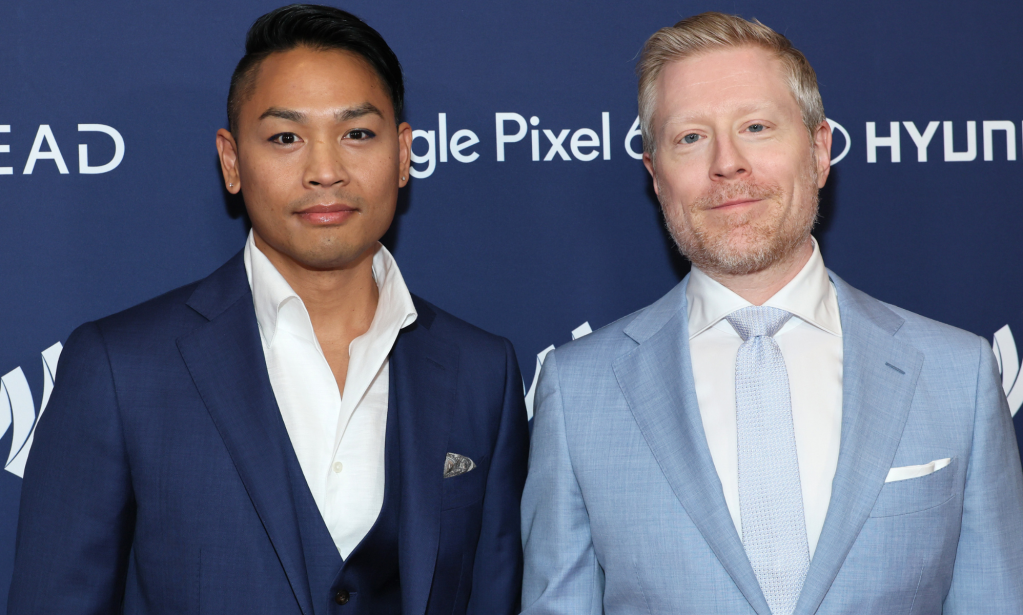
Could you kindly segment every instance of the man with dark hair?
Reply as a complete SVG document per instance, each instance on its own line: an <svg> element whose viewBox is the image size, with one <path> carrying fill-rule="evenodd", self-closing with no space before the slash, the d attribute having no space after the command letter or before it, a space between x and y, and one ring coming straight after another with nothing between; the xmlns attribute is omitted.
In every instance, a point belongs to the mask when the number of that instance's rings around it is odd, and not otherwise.
<svg viewBox="0 0 1023 615"><path fill-rule="evenodd" d="M408 182L412 128L400 120L404 92L399 61L377 32L349 13L327 7L296 5L272 11L254 23L231 83L228 105L230 130L217 131L217 144L227 191L242 195L253 227L243 250L208 278L74 331L65 346L55 387L25 471L9 613L357 613L361 614L516 613L520 588L521 559L518 504L525 478L527 427L517 363L510 342L479 330L410 294L391 254L378 241L392 223L399 189Z"/></svg>

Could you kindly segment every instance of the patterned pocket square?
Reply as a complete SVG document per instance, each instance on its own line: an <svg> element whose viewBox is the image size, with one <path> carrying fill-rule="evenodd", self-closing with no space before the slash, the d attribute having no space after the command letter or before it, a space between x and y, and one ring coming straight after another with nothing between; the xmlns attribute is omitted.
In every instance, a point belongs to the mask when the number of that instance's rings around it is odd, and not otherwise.
<svg viewBox="0 0 1023 615"><path fill-rule="evenodd" d="M457 454L449 452L446 456L443 477L445 479L461 475L470 471L476 467L474 462L470 458Z"/></svg>

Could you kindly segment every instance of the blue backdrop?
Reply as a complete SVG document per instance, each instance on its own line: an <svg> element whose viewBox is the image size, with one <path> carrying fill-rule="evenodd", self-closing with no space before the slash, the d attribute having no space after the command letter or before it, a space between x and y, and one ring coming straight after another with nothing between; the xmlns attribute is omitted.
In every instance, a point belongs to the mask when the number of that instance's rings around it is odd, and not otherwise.
<svg viewBox="0 0 1023 615"><path fill-rule="evenodd" d="M415 130L416 177L402 194L397 221L387 237L412 291L473 323L513 340L528 387L541 349L565 342L584 321L597 328L658 298L682 278L689 266L671 248L642 162L636 120L634 63L649 34L690 14L713 9L755 17L790 37L817 69L827 115L837 126L833 156L837 161L823 195L823 221L817 232L826 264L855 286L892 303L993 339L1013 411L1023 399L1023 383L1012 389L1020 364L1010 332L1023 332L1023 215L1018 184L1023 161L1023 57L1019 43L1023 2L1004 0L986 4L913 0L899 3L733 2L469 2L420 3L358 0L341 5L377 28L394 48L407 73L407 119ZM75 327L206 275L241 248L247 231L241 208L223 189L214 146L214 132L226 124L225 102L229 77L243 50L244 33L255 18L278 5L266 0L154 3L109 0L101 3L49 2L9 3L0 22L0 436L0 587L0 614L4 611L13 555L21 472L30 444L30 429L46 396L62 342Z"/></svg>

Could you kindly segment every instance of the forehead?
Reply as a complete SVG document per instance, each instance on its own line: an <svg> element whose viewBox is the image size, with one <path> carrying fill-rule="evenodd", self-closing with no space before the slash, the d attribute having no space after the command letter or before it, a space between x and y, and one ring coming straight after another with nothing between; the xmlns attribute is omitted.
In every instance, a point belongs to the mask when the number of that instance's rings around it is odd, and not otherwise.
<svg viewBox="0 0 1023 615"><path fill-rule="evenodd" d="M391 110L389 96L380 78L367 61L353 53L341 50L317 50L306 47L299 47L290 50L271 54L263 61L256 72L251 87L251 94L247 102L261 113L266 106L278 106L296 109L358 104L369 102L385 113Z"/></svg>
<svg viewBox="0 0 1023 615"><path fill-rule="evenodd" d="M770 52L758 47L738 47L711 51L665 65L657 85L657 115L667 121L683 119L701 119L707 116L715 117L758 109L774 109L779 111L799 113L798 106L787 82L782 62Z"/></svg>

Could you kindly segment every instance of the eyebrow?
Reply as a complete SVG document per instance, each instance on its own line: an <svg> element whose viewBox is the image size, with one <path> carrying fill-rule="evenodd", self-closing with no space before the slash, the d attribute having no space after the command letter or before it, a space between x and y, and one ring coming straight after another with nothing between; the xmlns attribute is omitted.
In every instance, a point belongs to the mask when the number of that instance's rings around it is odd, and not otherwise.
<svg viewBox="0 0 1023 615"><path fill-rule="evenodd" d="M368 115L375 114L383 119L383 114L376 106L368 102L334 111L334 117L335 121L341 123L362 117ZM269 107L259 118L260 121L269 117L277 118L298 123L305 123L307 118L306 114L299 111L277 107Z"/></svg>
<svg viewBox="0 0 1023 615"><path fill-rule="evenodd" d="M764 100L736 107L730 111L737 114L746 115L766 111L771 111L779 108L776 104L770 101ZM681 123L696 122L704 119L704 114L699 112L690 114L682 114L666 117L661 126L671 123Z"/></svg>
<svg viewBox="0 0 1023 615"><path fill-rule="evenodd" d="M298 111L276 107L269 107L259 118L259 122L269 117L273 117L299 123L304 123L306 119L306 115Z"/></svg>
<svg viewBox="0 0 1023 615"><path fill-rule="evenodd" d="M344 122L359 118L367 115L374 114L383 118L382 112L374 105L368 102L359 105L339 110L335 112L335 121L339 122Z"/></svg>

